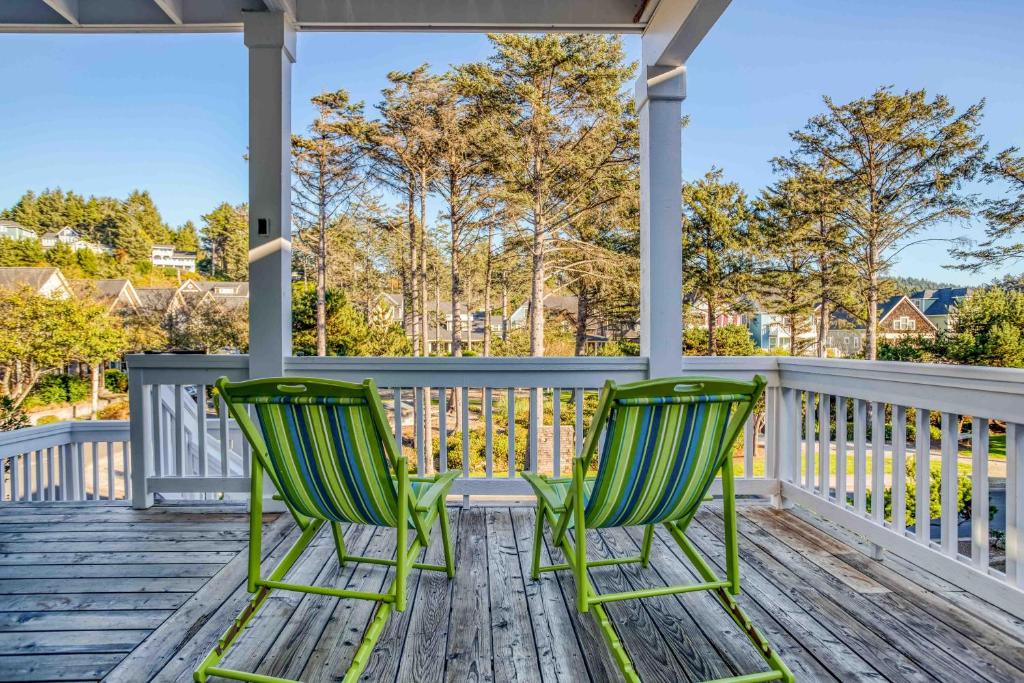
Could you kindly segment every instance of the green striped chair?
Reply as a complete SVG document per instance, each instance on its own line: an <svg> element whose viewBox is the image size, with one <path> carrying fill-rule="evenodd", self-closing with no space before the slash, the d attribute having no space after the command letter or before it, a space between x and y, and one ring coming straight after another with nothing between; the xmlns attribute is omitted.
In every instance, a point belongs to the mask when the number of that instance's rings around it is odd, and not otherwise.
<svg viewBox="0 0 1024 683"><path fill-rule="evenodd" d="M349 682L359 678L392 610L402 611L406 608L406 581L411 568L442 571L452 578L455 570L445 500L457 472L426 478L410 477L406 458L401 456L373 381L369 379L360 384L310 379L274 378L232 383L222 377L215 383L218 391L252 448L250 528L247 589L254 595L193 674L200 683L212 676L266 683L286 680L219 667L225 654L274 589L279 589L374 601L379 604L343 680ZM361 562L395 566L395 578L386 593L374 593L286 582L286 574L325 523L330 524L339 563ZM264 472L302 531L297 541L265 579L260 572ZM397 540L396 559L347 555L341 525L345 523L395 528ZM416 562L417 557L428 544L434 520L439 519L446 564L433 565Z"/></svg>
<svg viewBox="0 0 1024 683"><path fill-rule="evenodd" d="M575 576L578 611L592 611L627 682L640 680L602 605L609 602L703 590L711 591L766 661L771 670L727 679L747 683L776 680L793 681L792 673L733 598L740 590L734 483L730 455L737 438L764 388L765 380L758 376L751 383L701 377L659 379L622 385L607 381L580 456L574 459L571 478L552 478L524 472L538 499L532 561L532 577L536 580L544 571L571 569ZM647 568L655 527L660 523L676 541L704 581L699 583L598 595L588 579L588 568L614 564L638 563ZM722 478L725 526L726 579L720 579L684 533L719 472ZM585 529L644 526L639 556L587 561ZM553 530L553 540L563 551L568 562L544 567L539 562L545 519ZM603 443L595 477L589 474L603 435ZM574 540L567 532L572 524Z"/></svg>

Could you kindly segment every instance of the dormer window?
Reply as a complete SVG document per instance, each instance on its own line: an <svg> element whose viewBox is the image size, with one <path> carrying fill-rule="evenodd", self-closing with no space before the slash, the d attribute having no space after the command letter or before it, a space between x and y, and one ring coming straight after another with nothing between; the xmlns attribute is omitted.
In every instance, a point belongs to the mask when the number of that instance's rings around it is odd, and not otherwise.
<svg viewBox="0 0 1024 683"><path fill-rule="evenodd" d="M893 326L894 330L901 331L912 331L916 329L916 320L915 320L909 316L904 315L895 319Z"/></svg>

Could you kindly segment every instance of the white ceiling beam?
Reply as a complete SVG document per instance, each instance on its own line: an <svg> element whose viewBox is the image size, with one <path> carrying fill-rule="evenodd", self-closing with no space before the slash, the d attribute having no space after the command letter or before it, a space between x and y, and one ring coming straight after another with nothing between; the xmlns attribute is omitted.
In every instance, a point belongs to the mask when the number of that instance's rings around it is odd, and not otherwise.
<svg viewBox="0 0 1024 683"><path fill-rule="evenodd" d="M67 21L75 26L79 26L78 0L43 0L44 3L63 17Z"/></svg>
<svg viewBox="0 0 1024 683"><path fill-rule="evenodd" d="M187 32L240 31L244 12L270 10L284 14L298 31L481 31L640 33L644 27L644 19L656 6L671 0L575 0L87 0L14 0L0 0L0 32Z"/></svg>
<svg viewBox="0 0 1024 683"><path fill-rule="evenodd" d="M184 24L183 0L153 0L156 4L175 24L180 25Z"/></svg>
<svg viewBox="0 0 1024 683"><path fill-rule="evenodd" d="M269 11L273 11L282 12L288 18L290 22L295 23L297 15L296 0L262 0Z"/></svg>
<svg viewBox="0 0 1024 683"><path fill-rule="evenodd" d="M644 66L660 66L677 67L685 64L693 52L730 4L730 0L660 0L644 31L642 53Z"/></svg>

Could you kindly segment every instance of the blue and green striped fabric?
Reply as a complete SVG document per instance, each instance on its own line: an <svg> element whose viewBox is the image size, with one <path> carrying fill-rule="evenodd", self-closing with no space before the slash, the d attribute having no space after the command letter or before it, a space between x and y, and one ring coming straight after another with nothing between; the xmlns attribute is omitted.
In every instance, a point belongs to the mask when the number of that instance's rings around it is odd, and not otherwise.
<svg viewBox="0 0 1024 683"><path fill-rule="evenodd" d="M587 528L597 528L643 525L689 518L703 499L724 459L723 447L732 413L740 401L749 401L749 395L718 395L616 399L608 419L606 438L599 462L597 475L591 486L586 487L585 521Z"/></svg>
<svg viewBox="0 0 1024 683"><path fill-rule="evenodd" d="M255 404L259 424L273 470L280 485L280 493L297 511L306 516L334 521L393 527L396 521L397 494L380 437L375 428L370 406L365 399L309 396L248 397L245 402Z"/></svg>

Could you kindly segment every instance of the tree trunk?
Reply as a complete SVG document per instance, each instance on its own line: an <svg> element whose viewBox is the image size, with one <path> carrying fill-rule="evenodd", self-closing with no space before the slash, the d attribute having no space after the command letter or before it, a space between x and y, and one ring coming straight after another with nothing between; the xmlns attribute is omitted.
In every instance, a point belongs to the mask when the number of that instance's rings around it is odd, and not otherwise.
<svg viewBox="0 0 1024 683"><path fill-rule="evenodd" d="M507 278L505 273L502 274L501 299L501 308L502 322L501 337L503 342L508 343L509 323L508 318L509 314L508 307L508 293Z"/></svg>
<svg viewBox="0 0 1024 683"><path fill-rule="evenodd" d="M488 224L487 243L487 249L485 267L484 292L484 323L483 356L488 357L491 355L492 332L491 329L491 304L492 258L493 226Z"/></svg>
<svg viewBox="0 0 1024 683"><path fill-rule="evenodd" d="M419 267L417 223L415 213L415 185L410 181L408 188L408 214L409 246L410 254L409 283L409 300L410 306L409 317L411 332L413 352L414 357L419 355L419 337L420 331L418 326L420 321L418 314L420 308L418 290L418 273Z"/></svg>
<svg viewBox="0 0 1024 683"><path fill-rule="evenodd" d="M326 225L325 206L321 203L319 214L316 261L316 338L317 356L326 356L326 274L327 269L326 258Z"/></svg>
<svg viewBox="0 0 1024 683"><path fill-rule="evenodd" d="M869 273L868 296L867 347L867 359L872 360L877 360L877 337L879 286L877 269L875 265L877 261L876 254L876 248L874 244L869 246L868 256L868 269Z"/></svg>
<svg viewBox="0 0 1024 683"><path fill-rule="evenodd" d="M575 355L580 356L584 355L587 335L589 296L589 292L585 286L581 286L577 296L578 306L575 329Z"/></svg>
<svg viewBox="0 0 1024 683"><path fill-rule="evenodd" d="M816 344L816 354L818 358L825 358L826 340L828 332L829 309L827 296L823 295L821 299L818 319L817 324L818 332Z"/></svg>
<svg viewBox="0 0 1024 683"><path fill-rule="evenodd" d="M421 341L422 355L429 356L428 339L428 328L426 308L427 292L427 268L428 264L426 220L427 216L426 200L428 191L427 173L426 169L421 169L419 178L420 222L419 230L421 263L419 277L420 297L422 302L421 317L421 324L422 336Z"/></svg>
<svg viewBox="0 0 1024 683"><path fill-rule="evenodd" d="M441 352L440 341L441 337L440 286L440 275L439 270L435 270L435 318L434 322L435 328L435 338L434 343L436 355L441 356Z"/></svg>
<svg viewBox="0 0 1024 683"><path fill-rule="evenodd" d="M711 356L717 356L716 326L716 310L711 297L708 297L707 308L708 336L708 354Z"/></svg>
<svg viewBox="0 0 1024 683"><path fill-rule="evenodd" d="M92 411L91 420L97 420L100 385L100 380L102 373L102 363L90 363L91 385L91 403Z"/></svg>
<svg viewBox="0 0 1024 683"><path fill-rule="evenodd" d="M450 267L451 281L451 313L452 317L451 328L451 352L454 357L462 357L462 336L460 312L462 296L462 285L457 240L453 239L451 245L452 250ZM453 235L455 234L453 227Z"/></svg>
<svg viewBox="0 0 1024 683"><path fill-rule="evenodd" d="M531 282L530 325L530 348L531 356L544 356L544 287L545 273L544 250L545 236L541 224L542 220L538 214L536 218L531 255L532 259L531 268L532 273Z"/></svg>

